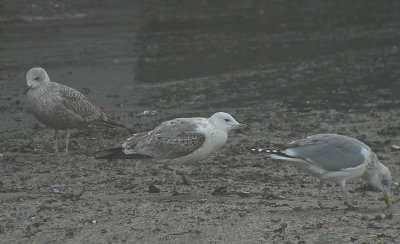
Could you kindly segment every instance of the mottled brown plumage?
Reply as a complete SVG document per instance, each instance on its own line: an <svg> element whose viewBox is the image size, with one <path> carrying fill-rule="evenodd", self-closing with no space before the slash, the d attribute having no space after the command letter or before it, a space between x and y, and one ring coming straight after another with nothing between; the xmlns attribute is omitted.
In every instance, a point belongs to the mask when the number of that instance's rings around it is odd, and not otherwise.
<svg viewBox="0 0 400 244"><path fill-rule="evenodd" d="M85 96L78 91L70 87L51 81L46 71L41 68L32 68L26 73L27 85L24 91L29 109L36 119L47 126L55 129L56 142L55 147L56 152L58 152L57 140L58 134L58 130L67 130L67 137L66 152L68 156L69 136L69 129L84 128L91 124L102 124L110 126L116 126L125 127L110 119L98 108L87 100Z"/></svg>
<svg viewBox="0 0 400 244"><path fill-rule="evenodd" d="M123 145L124 151L127 155L131 152L139 152L142 154L147 155L160 160L167 159L174 159L182 157L191 153L200 148L206 140L206 133L197 130L197 125L190 121L182 119L177 119L164 122L153 130L151 132L136 134L129 138L127 140Z"/></svg>
<svg viewBox="0 0 400 244"><path fill-rule="evenodd" d="M182 163L196 162L204 159L224 145L228 137L228 132L233 129L237 128L240 124L230 115L219 111L209 118L179 118L163 122L152 131L135 134L126 140L120 147L104 151L98 152L96 158L106 159L121 158L152 158L161 163L184 164ZM175 171L174 170L173 184L174 182L173 192L176 193Z"/></svg>

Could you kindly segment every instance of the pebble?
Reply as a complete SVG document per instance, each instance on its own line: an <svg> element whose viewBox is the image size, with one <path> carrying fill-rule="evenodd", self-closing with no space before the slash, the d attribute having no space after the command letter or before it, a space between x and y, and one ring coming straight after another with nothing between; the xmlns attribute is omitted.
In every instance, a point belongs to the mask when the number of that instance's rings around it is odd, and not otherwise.
<svg viewBox="0 0 400 244"><path fill-rule="evenodd" d="M398 145L391 145L392 149L396 150L400 150L400 146Z"/></svg>
<svg viewBox="0 0 400 244"><path fill-rule="evenodd" d="M251 195L251 192L250 192L240 191L242 192L237 192L237 196L238 195L242 197L251 197L252 193Z"/></svg>
<svg viewBox="0 0 400 244"><path fill-rule="evenodd" d="M143 112L138 114L138 116L153 116L157 114L157 111L155 110L144 110Z"/></svg>
<svg viewBox="0 0 400 244"><path fill-rule="evenodd" d="M155 186L152 184L150 185L149 186L148 192L151 193L160 193L160 189Z"/></svg>
<svg viewBox="0 0 400 244"><path fill-rule="evenodd" d="M211 193L213 196L218 195L223 195L227 193L227 190L228 186L221 186L223 187L218 187Z"/></svg>

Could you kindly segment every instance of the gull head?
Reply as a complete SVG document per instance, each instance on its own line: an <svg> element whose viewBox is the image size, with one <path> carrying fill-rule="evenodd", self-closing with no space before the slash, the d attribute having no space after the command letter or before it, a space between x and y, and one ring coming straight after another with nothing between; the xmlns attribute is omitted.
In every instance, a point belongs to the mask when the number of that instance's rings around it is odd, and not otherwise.
<svg viewBox="0 0 400 244"><path fill-rule="evenodd" d="M228 132L233 129L239 128L241 126L230 114L223 112L218 112L214 114L209 118L210 121L217 129L222 130Z"/></svg>
<svg viewBox="0 0 400 244"><path fill-rule="evenodd" d="M381 163L379 161L376 157L376 155L374 155L373 164L371 168L366 172L367 179L370 183L371 185L380 190L383 192L383 196L387 207L390 207L391 203L390 192L390 188L392 181L392 179L391 174L389 169Z"/></svg>
<svg viewBox="0 0 400 244"><path fill-rule="evenodd" d="M32 68L27 72L26 77L27 82L26 86L24 90L24 94L25 94L31 89L33 89L40 86L45 83L49 83L50 81L50 79L47 73L43 68L38 67L36 68Z"/></svg>

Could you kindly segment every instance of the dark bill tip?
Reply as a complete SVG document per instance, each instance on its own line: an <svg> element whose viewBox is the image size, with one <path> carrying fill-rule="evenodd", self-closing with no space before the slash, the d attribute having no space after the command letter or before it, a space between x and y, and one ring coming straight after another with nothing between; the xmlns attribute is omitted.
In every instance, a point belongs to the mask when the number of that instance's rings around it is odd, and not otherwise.
<svg viewBox="0 0 400 244"><path fill-rule="evenodd" d="M24 96L32 87L33 86L30 86L26 85L23 91Z"/></svg>

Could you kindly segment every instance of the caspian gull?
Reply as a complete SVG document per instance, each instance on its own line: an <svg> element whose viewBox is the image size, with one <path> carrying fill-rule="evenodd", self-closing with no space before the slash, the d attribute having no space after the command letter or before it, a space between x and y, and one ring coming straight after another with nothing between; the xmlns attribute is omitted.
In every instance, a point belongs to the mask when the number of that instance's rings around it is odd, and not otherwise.
<svg viewBox="0 0 400 244"><path fill-rule="evenodd" d="M69 149L70 133L69 129L80 128L84 128L91 124L99 124L109 126L125 127L110 119L98 108L89 102L85 96L78 91L70 87L51 81L46 71L42 68L31 68L26 75L27 83L24 92L27 99L29 109L36 119L47 126L55 129L55 150L58 155L58 130L67 130L66 149L67 157Z"/></svg>
<svg viewBox="0 0 400 244"><path fill-rule="evenodd" d="M152 158L161 163L181 164L203 160L210 154L224 145L227 140L229 131L239 127L240 125L230 114L222 112L217 112L209 118L179 118L163 122L152 131L135 134L126 140L120 147L100 152L96 155L96 158L105 159L131 158L135 159L142 158ZM174 168L173 179L173 193L177 194L175 177L177 172Z"/></svg>
<svg viewBox="0 0 400 244"><path fill-rule="evenodd" d="M329 181L340 185L348 206L352 206L347 192L345 188L346 181L357 177L362 177L372 185L383 192L385 201L387 208L391 205L390 195L389 191L392 179L389 169L380 162L375 154L368 146L356 139L342 135L332 134L317 134L306 138L294 141L284 146L280 149L273 148L251 149L255 152L265 152L275 159L286 160L291 162L310 174L320 179L319 188L319 196L318 203L321 208L326 207L322 202L321 190L323 181Z"/></svg>

